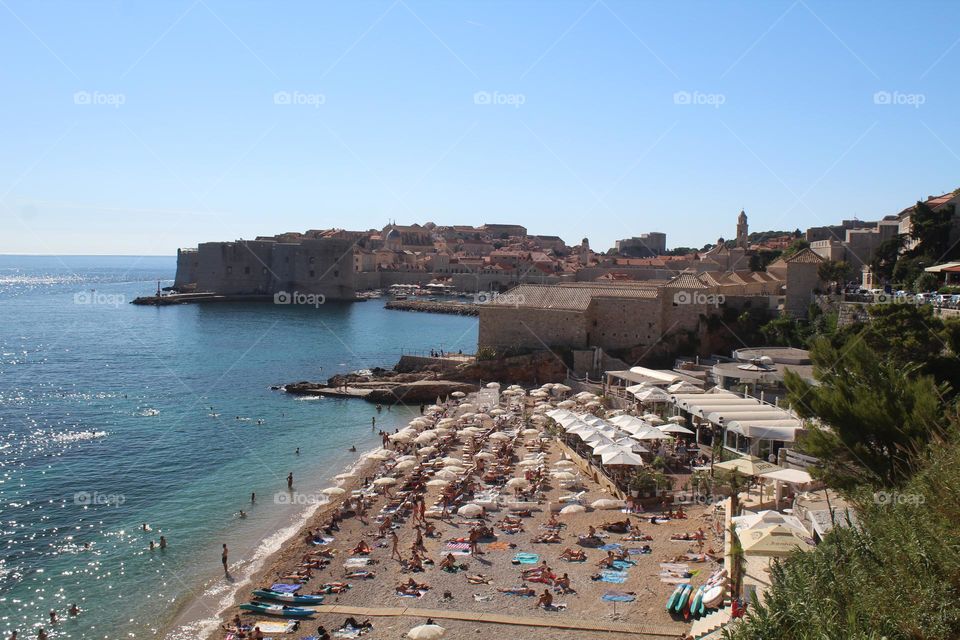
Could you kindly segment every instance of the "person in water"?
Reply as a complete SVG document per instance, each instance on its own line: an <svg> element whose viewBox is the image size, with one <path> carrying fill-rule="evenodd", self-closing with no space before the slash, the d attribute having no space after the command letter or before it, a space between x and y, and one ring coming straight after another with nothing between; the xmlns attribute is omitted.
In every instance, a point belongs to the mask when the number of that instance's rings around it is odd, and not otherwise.
<svg viewBox="0 0 960 640"><path fill-rule="evenodd" d="M159 541L159 545L161 550L166 549L167 545L167 542L165 536L161 535Z"/></svg>
<svg viewBox="0 0 960 640"><path fill-rule="evenodd" d="M293 485L293 476L292 472L289 472L287 478L287 483L288 489L292 489Z"/></svg>
<svg viewBox="0 0 960 640"><path fill-rule="evenodd" d="M238 514L238 517L242 519L244 519L248 516L247 515L243 510L240 510Z"/></svg>
<svg viewBox="0 0 960 640"><path fill-rule="evenodd" d="M149 549L150 551L154 551L155 549L155 544L153 540L152 539L149 543Z"/></svg>
<svg viewBox="0 0 960 640"><path fill-rule="evenodd" d="M228 573L228 549L226 543L223 543L222 548L222 552L221 561L225 574Z"/></svg>
<svg viewBox="0 0 960 640"><path fill-rule="evenodd" d="M295 455L299 456L300 454L300 447L297 447L295 453Z"/></svg>
<svg viewBox="0 0 960 640"><path fill-rule="evenodd" d="M256 499L255 498L255 492L252 492L251 495L250 500L251 504L255 503Z"/></svg>
<svg viewBox="0 0 960 640"><path fill-rule="evenodd" d="M357 450L355 446L352 446L347 450L351 452L356 452Z"/></svg>
<svg viewBox="0 0 960 640"><path fill-rule="evenodd" d="M70 606L68 612L70 616L75 616L79 615L80 611L77 605L75 603Z"/></svg>

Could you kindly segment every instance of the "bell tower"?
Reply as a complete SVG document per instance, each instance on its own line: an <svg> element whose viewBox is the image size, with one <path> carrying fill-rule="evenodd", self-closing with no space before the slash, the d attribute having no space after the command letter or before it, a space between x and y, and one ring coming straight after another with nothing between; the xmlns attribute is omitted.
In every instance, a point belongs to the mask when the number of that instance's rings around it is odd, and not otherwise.
<svg viewBox="0 0 960 640"><path fill-rule="evenodd" d="M748 234L748 225L747 216L744 210L741 210L737 220L736 237L736 247L746 250L749 247Z"/></svg>

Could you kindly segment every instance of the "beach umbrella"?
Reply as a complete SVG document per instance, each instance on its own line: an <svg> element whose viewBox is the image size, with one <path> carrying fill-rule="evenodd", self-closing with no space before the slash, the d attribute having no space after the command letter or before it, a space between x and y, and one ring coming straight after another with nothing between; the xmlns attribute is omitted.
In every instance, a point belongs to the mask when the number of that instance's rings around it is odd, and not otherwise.
<svg viewBox="0 0 960 640"><path fill-rule="evenodd" d="M669 417L668 422L679 424L685 424L686 422L686 418L680 415Z"/></svg>
<svg viewBox="0 0 960 640"><path fill-rule="evenodd" d="M386 451L381 449L370 454L368 454L367 458L380 461L383 461L391 458L391 454Z"/></svg>
<svg viewBox="0 0 960 640"><path fill-rule="evenodd" d="M478 516L483 512L483 508L479 505L473 504L468 504L459 508L457 512L460 515L468 517L474 517Z"/></svg>
<svg viewBox="0 0 960 640"><path fill-rule="evenodd" d="M415 434L407 431L402 431L391 435L387 438L391 441L398 441L407 442L415 438Z"/></svg>
<svg viewBox="0 0 960 640"><path fill-rule="evenodd" d="M452 465L451 466L447 466L444 470L457 475L464 473L465 469L460 466Z"/></svg>
<svg viewBox="0 0 960 640"><path fill-rule="evenodd" d="M463 461L461 459L454 457L448 456L441 459L441 461L445 466L450 465L462 465Z"/></svg>
<svg viewBox="0 0 960 640"><path fill-rule="evenodd" d="M567 471L560 471L552 474L553 478L559 481L571 481L575 479L575 475Z"/></svg>
<svg viewBox="0 0 960 640"><path fill-rule="evenodd" d="M408 631L407 636L410 640L436 640L443 637L445 633L445 628L435 624L423 624L415 627Z"/></svg>
<svg viewBox="0 0 960 640"><path fill-rule="evenodd" d="M486 385L486 388L491 389L499 389L501 385L497 382L491 382Z"/></svg>
<svg viewBox="0 0 960 640"><path fill-rule="evenodd" d="M419 449L419 453L423 455L429 455L436 452L437 448L434 446L427 446Z"/></svg>
<svg viewBox="0 0 960 640"><path fill-rule="evenodd" d="M457 479L457 474L449 470L445 469L435 474L435 477L441 479L451 481Z"/></svg>
<svg viewBox="0 0 960 640"><path fill-rule="evenodd" d="M570 460L559 460L553 464L554 467L559 469L568 468L576 465Z"/></svg>
<svg viewBox="0 0 960 640"><path fill-rule="evenodd" d="M562 393L566 393L572 391L571 387L568 386L561 383L555 383L553 386L553 390Z"/></svg>
<svg viewBox="0 0 960 640"><path fill-rule="evenodd" d="M625 501L606 498L594 501L591 505L592 509L605 510L621 509L625 507Z"/></svg>
<svg viewBox="0 0 960 640"><path fill-rule="evenodd" d="M735 471L748 476L758 476L764 473L775 471L782 468L777 465L767 462L755 456L747 456L714 464L714 468L729 471Z"/></svg>
<svg viewBox="0 0 960 640"><path fill-rule="evenodd" d="M536 429L530 428L529 428L522 431L522 435L530 436L533 435L539 435L540 431Z"/></svg>
<svg viewBox="0 0 960 640"><path fill-rule="evenodd" d="M529 483L525 478L519 477L515 477L507 481L506 486L509 488L515 488L525 486Z"/></svg>
<svg viewBox="0 0 960 640"><path fill-rule="evenodd" d="M643 419L647 422L652 425L659 425L664 423L664 420L655 414L649 413L643 415Z"/></svg>
<svg viewBox="0 0 960 640"><path fill-rule="evenodd" d="M567 515L581 513L585 512L587 510L584 506L577 504L573 504L565 506L558 512L562 515Z"/></svg>
<svg viewBox="0 0 960 640"><path fill-rule="evenodd" d="M497 458L493 453L484 451L479 453L474 456L474 458L486 460L492 460Z"/></svg>
<svg viewBox="0 0 960 640"><path fill-rule="evenodd" d="M500 416L504 415L508 413L505 409L495 408L489 412L489 415L494 416Z"/></svg>
<svg viewBox="0 0 960 640"><path fill-rule="evenodd" d="M426 482L426 486L431 487L444 487L451 483L447 480L439 478L435 478Z"/></svg>
<svg viewBox="0 0 960 640"><path fill-rule="evenodd" d="M655 428L650 427L646 430L633 434L631 438L642 441L645 440L666 440L673 439L673 437Z"/></svg>
<svg viewBox="0 0 960 640"><path fill-rule="evenodd" d="M492 440L508 440L512 438L510 436L502 432L498 432L491 435L490 438Z"/></svg>
<svg viewBox="0 0 960 640"><path fill-rule="evenodd" d="M626 449L621 449L618 451L609 451L601 455L601 459L604 465L617 466L615 465L630 466L643 466L644 462L640 456Z"/></svg>
<svg viewBox="0 0 960 640"><path fill-rule="evenodd" d="M330 496L338 496L347 492L339 487L329 487L322 490L321 493Z"/></svg>
<svg viewBox="0 0 960 640"><path fill-rule="evenodd" d="M355 477L353 473L346 472L348 473L342 473L335 476L334 475L334 480L336 480L340 481L349 479Z"/></svg>
<svg viewBox="0 0 960 640"><path fill-rule="evenodd" d="M691 430L678 424L672 423L668 424L657 428L663 433L669 433L690 434L695 433Z"/></svg>
<svg viewBox="0 0 960 640"><path fill-rule="evenodd" d="M373 481L374 486L391 486L397 484L397 479L392 477L385 477L379 478Z"/></svg>
<svg viewBox="0 0 960 640"><path fill-rule="evenodd" d="M787 556L797 550L804 551L811 548L810 542L801 537L791 528L779 524L772 527L745 531L739 535L741 545L746 555L781 556Z"/></svg>
<svg viewBox="0 0 960 640"><path fill-rule="evenodd" d="M575 402L571 400L566 400L561 402L556 406L559 408L568 409L572 408L576 406Z"/></svg>
<svg viewBox="0 0 960 640"><path fill-rule="evenodd" d="M462 398L466 396L467 395L463 392L459 391L455 391L450 394L451 397L458 398Z"/></svg>
<svg viewBox="0 0 960 640"><path fill-rule="evenodd" d="M541 461L533 459L528 460L523 460L516 465L519 467L534 467L540 465Z"/></svg>
<svg viewBox="0 0 960 640"><path fill-rule="evenodd" d="M416 466L416 462L412 460L404 460L406 461L399 462L394 468L400 471L406 471Z"/></svg>
<svg viewBox="0 0 960 640"><path fill-rule="evenodd" d="M418 444L425 444L430 443L438 437L436 434L429 432L425 432L415 438L414 442Z"/></svg>

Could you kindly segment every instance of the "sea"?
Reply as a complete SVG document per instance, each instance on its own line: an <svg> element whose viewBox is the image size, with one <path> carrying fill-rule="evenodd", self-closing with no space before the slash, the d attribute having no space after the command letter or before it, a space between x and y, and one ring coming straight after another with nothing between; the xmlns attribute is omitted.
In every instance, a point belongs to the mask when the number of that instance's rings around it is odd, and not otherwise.
<svg viewBox="0 0 960 640"><path fill-rule="evenodd" d="M380 442L376 431L397 429L419 413L419 407L381 408L358 399L309 399L285 394L270 387L299 380L320 381L338 373L393 366L402 353L426 353L433 349L473 353L477 340L477 318L385 310L385 298L362 302L317 304L221 303L157 307L128 304L136 297L173 283L176 258L113 256L0 256L0 635L5 638L14 630L31 639L42 625L53 638L194 640L216 625L218 612L241 590L249 590L247 579L323 501L321 490ZM219 551L225 542L230 550L230 580L224 578ZM287 492L287 474L294 473L294 492ZM72 603L82 610L79 616L66 615ZM163 535L168 547L150 549Z"/></svg>

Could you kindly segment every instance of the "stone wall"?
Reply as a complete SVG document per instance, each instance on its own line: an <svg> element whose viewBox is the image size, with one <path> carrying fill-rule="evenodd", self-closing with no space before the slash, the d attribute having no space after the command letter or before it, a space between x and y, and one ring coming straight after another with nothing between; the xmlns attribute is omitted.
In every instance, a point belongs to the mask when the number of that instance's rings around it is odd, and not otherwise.
<svg viewBox="0 0 960 640"><path fill-rule="evenodd" d="M262 241L214 242L200 244L195 254L197 260L191 260L190 250L178 253L178 270L176 281L181 287L195 281L197 291L231 295L271 295L282 291L290 293L321 294L331 300L354 298L353 244L347 239L306 239L299 243L278 243L272 240ZM190 271L195 263L195 273Z"/></svg>
<svg viewBox="0 0 960 640"><path fill-rule="evenodd" d="M479 325L478 346L499 349L515 347L527 349L543 349L553 346L580 348L586 347L588 330L585 314L581 312L552 309L540 309L521 307L498 305L479 305Z"/></svg>

